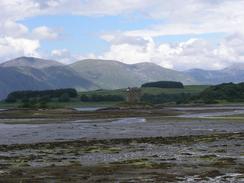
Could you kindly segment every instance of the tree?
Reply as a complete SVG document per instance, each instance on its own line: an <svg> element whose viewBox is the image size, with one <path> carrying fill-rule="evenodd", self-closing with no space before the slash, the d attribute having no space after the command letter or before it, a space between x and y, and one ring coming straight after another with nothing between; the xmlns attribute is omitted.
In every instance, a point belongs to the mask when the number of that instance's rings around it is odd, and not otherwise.
<svg viewBox="0 0 244 183"><path fill-rule="evenodd" d="M184 88L184 86L181 82L169 81L160 81L156 82L152 82L143 84L142 87L150 87L165 88Z"/></svg>
<svg viewBox="0 0 244 183"><path fill-rule="evenodd" d="M21 103L22 101L21 107L24 108L30 108L31 107L30 102L28 98L26 98L22 99Z"/></svg>
<svg viewBox="0 0 244 183"><path fill-rule="evenodd" d="M51 98L50 100L50 96L46 95L48 96L44 96L40 98L39 99L38 103L39 101L39 107L44 109L47 108L48 108L48 102L50 102Z"/></svg>
<svg viewBox="0 0 244 183"><path fill-rule="evenodd" d="M87 95L83 94L82 94L80 98L80 101L85 102L89 102L90 100L90 99Z"/></svg>
<svg viewBox="0 0 244 183"><path fill-rule="evenodd" d="M13 95L9 95L5 101L5 102L10 103L16 103L17 101L17 100Z"/></svg>
<svg viewBox="0 0 244 183"><path fill-rule="evenodd" d="M67 88L69 89L62 89L52 90L34 91L28 90L30 91L17 91L10 93L8 97L13 97L18 100L20 100L26 98L32 99L33 98L39 98L43 97L48 96L51 98L60 98L63 94L67 94L70 96L68 97L74 98L78 96L78 94L76 90L71 88Z"/></svg>
<svg viewBox="0 0 244 183"><path fill-rule="evenodd" d="M38 102L37 98L33 98L29 100L30 106L33 107L37 107Z"/></svg>
<svg viewBox="0 0 244 183"><path fill-rule="evenodd" d="M63 94L59 97L59 102L69 102L70 101L70 97L69 94L65 93Z"/></svg>

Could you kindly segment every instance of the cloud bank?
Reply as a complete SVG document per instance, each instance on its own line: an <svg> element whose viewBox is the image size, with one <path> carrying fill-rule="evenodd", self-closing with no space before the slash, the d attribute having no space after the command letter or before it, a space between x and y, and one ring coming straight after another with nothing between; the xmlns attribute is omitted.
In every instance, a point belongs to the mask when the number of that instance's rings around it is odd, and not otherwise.
<svg viewBox="0 0 244 183"><path fill-rule="evenodd" d="M126 63L152 62L168 68L183 70L194 68L215 69L223 68L237 62L244 62L244 13L243 9L244 5L244 0L187 0L183 1L179 0L136 0L132 1L126 0L61 0L1 0L0 5L1 9L0 14L0 57L2 61L11 58L24 55L29 56L43 56L42 45L42 40L52 41L60 38L60 33L45 25L37 27L31 28L19 22L28 18L42 16L57 16L64 15L68 16L72 15L85 17L107 17L116 16L129 17L135 15L141 19L137 21L150 20L154 23L139 29L120 30L120 26L116 32L106 31L97 38L109 43L109 48L102 53L73 54L73 50L66 48L58 48L43 54L66 63L79 59L88 57L95 58L120 60ZM170 36L181 36L186 34L189 40L170 42L158 41L159 37ZM200 37L207 34L224 34L223 38L216 41Z"/></svg>

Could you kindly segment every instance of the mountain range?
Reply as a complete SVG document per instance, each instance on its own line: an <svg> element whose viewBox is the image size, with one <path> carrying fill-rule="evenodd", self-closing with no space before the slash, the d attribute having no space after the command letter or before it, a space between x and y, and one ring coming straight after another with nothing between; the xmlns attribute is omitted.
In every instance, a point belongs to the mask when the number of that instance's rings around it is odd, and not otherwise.
<svg viewBox="0 0 244 183"><path fill-rule="evenodd" d="M196 79L199 83L204 84L216 84L233 82L236 83L244 82L244 64L242 63L236 63L228 67L221 70L210 70L194 69L186 71L185 73L191 76Z"/></svg>
<svg viewBox="0 0 244 183"><path fill-rule="evenodd" d="M70 65L70 67L82 77L88 79L94 83L101 88L111 89L124 88L130 86L139 86L146 82L162 80L167 80L180 81L186 84L193 84L197 82L194 79L186 74L176 71L167 69L151 63L142 63L129 65L117 61L107 60L82 60Z"/></svg>
<svg viewBox="0 0 244 183"><path fill-rule="evenodd" d="M138 86L146 82L162 80L171 80L180 81L186 84L192 84L196 83L196 80L184 73L172 70L166 69L155 64L149 63L144 63L129 65L117 61L107 60L82 60L70 65L65 65L55 61L29 57L20 57L0 64L0 98L3 99L10 92L18 90L42 90L46 89L69 88L71 87L80 90L108 89L113 89Z"/></svg>
<svg viewBox="0 0 244 183"><path fill-rule="evenodd" d="M228 68L221 70L212 71L197 69L193 69L188 71L182 72L164 68L158 65L151 63L125 64L118 61L108 60L99 60L91 59L78 61L69 65L60 64L62 63L56 61L30 57L20 57L0 64L0 100L6 97L8 93L18 90L39 90L65 88L75 88L80 91L100 89L114 89L138 86L146 82L159 81L179 81L187 85L196 84L215 84L225 82L239 82L244 81L244 65L234 65Z"/></svg>

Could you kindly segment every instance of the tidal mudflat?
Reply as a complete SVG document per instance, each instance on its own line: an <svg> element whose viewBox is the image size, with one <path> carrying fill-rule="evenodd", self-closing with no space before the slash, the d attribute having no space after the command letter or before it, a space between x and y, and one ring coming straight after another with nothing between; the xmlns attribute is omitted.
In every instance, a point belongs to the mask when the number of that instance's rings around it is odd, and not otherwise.
<svg viewBox="0 0 244 183"><path fill-rule="evenodd" d="M244 123L242 118L231 118L232 115L241 114L244 109L239 107L225 108L212 107L200 108L183 108L143 109L116 109L89 111L60 110L56 111L25 111L13 110L0 112L0 182L88 182L244 182ZM228 114L228 120L224 116Z"/></svg>

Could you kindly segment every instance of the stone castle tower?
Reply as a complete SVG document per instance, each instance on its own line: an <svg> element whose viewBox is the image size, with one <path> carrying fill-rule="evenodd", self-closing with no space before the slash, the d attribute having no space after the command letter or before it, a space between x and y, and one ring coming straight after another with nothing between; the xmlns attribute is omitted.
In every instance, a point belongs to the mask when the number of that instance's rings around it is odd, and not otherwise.
<svg viewBox="0 0 244 183"><path fill-rule="evenodd" d="M127 102L130 103L135 103L140 102L141 94L141 89L137 88L130 88L130 86L127 90Z"/></svg>

